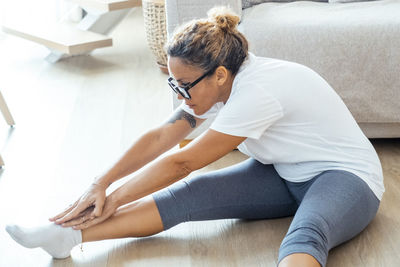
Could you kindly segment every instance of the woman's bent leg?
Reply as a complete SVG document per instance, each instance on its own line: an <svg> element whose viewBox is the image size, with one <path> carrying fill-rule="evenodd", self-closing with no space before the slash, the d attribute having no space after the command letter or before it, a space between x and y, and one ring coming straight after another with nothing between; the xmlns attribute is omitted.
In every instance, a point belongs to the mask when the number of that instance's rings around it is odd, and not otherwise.
<svg viewBox="0 0 400 267"><path fill-rule="evenodd" d="M129 237L140 237L153 235L162 231L163 227L161 219L156 205L153 198L149 196L134 202L120 209L112 216L103 222L83 230L82 231L82 242L96 241L99 240Z"/></svg>
<svg viewBox="0 0 400 267"><path fill-rule="evenodd" d="M361 232L370 222L375 216L380 203L372 191L365 182L354 174L344 171L327 171L317 176L304 196L288 231L288 232L281 245L279 255L280 266L299 266L298 264L291 265L286 263L290 262L292 255L298 256L303 253L310 255L316 259L323 266L325 266L329 250L334 247L352 238Z"/></svg>

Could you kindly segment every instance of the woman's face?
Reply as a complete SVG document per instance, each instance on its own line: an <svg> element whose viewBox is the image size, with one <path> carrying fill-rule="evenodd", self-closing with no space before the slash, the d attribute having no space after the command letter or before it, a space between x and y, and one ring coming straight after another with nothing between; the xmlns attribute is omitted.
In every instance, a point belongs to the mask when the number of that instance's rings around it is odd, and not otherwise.
<svg viewBox="0 0 400 267"><path fill-rule="evenodd" d="M218 76L215 72L210 75L205 77L193 87L189 89L189 93L192 99L187 99L183 98L179 93L177 98L184 100L187 105L193 110L196 115L201 115L208 111L213 105L221 100L221 87L217 77ZM170 74L178 83L179 87L184 87L192 83L204 74L204 70L190 65L185 64L180 58L176 57L169 57L168 64Z"/></svg>

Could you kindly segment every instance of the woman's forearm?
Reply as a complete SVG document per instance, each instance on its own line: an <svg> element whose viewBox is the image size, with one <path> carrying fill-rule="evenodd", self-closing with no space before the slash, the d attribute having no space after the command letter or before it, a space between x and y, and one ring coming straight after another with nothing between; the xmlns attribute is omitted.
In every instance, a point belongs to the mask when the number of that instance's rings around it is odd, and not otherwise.
<svg viewBox="0 0 400 267"><path fill-rule="evenodd" d="M235 148L247 138L245 137L231 136L212 130L208 130L200 137L184 148L157 160L149 165L132 177L132 179L120 187L112 193L113 197L118 205L121 206L146 196L167 186L189 175L191 172L202 168L224 156Z"/></svg>
<svg viewBox="0 0 400 267"><path fill-rule="evenodd" d="M189 175L191 171L184 162L177 161L173 154L160 159L148 166L126 183L114 191L111 195L115 199L119 206L126 204L141 198L159 190Z"/></svg>
<svg viewBox="0 0 400 267"><path fill-rule="evenodd" d="M111 184L116 181L130 174L139 169L145 165L149 162L153 160L170 148L170 144L165 144L162 139L160 135L160 130L156 129L145 134L134 143L130 148L110 169L103 174L97 177L95 183L99 184L107 188Z"/></svg>

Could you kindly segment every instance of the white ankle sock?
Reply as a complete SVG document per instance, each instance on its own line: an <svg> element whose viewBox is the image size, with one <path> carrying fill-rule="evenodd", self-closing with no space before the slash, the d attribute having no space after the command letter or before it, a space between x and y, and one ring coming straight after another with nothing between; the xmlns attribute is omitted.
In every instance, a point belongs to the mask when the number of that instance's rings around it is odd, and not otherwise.
<svg viewBox="0 0 400 267"><path fill-rule="evenodd" d="M59 259L66 258L70 256L72 248L82 242L81 230L75 230L70 227L65 228L54 223L49 223L43 226L27 228L16 225L7 225L6 230L14 240L24 247L31 248L41 247L43 249L53 257Z"/></svg>

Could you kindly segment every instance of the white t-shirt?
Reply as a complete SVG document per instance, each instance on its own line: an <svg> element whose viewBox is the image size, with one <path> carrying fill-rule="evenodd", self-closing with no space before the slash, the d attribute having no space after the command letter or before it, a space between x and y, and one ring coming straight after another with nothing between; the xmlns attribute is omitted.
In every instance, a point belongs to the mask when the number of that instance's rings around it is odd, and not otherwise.
<svg viewBox="0 0 400 267"><path fill-rule="evenodd" d="M222 133L237 136L248 137L237 147L241 152L265 164L273 164L280 177L292 182L304 182L326 170L343 170L348 171L358 176L365 181L380 201L384 191L382 168L376 152L371 144L361 130L342 100L326 81L314 71L307 67L297 63L269 58L257 57L249 52L249 57L242 65L234 80L229 98L225 105L221 102L215 104L211 109L199 117L183 102L181 108L196 117L205 118L217 115L209 128Z"/></svg>

